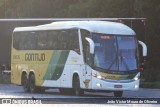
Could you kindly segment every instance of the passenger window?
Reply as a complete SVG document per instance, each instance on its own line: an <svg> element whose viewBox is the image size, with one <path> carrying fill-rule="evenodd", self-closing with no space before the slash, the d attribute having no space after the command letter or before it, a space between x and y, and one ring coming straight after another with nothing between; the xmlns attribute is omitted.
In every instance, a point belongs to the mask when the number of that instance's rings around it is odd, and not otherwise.
<svg viewBox="0 0 160 107"><path fill-rule="evenodd" d="M69 29L71 30L56 30L44 31L40 31L22 32L15 32L13 37L13 45L15 49L20 50L73 50L79 53L80 53L79 43L78 34L78 30L74 29Z"/></svg>

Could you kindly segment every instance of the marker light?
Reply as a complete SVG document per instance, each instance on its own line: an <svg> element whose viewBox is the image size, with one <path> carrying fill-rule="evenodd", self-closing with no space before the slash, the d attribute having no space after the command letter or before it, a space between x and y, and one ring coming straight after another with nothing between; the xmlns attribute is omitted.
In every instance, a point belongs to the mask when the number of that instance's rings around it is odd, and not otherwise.
<svg viewBox="0 0 160 107"><path fill-rule="evenodd" d="M110 37L108 36L101 36L101 39L110 39Z"/></svg>

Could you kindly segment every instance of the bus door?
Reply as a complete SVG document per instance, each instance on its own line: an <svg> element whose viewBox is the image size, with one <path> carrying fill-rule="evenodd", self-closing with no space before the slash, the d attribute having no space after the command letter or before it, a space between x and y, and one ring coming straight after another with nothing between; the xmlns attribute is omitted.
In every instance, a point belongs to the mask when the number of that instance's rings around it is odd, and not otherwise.
<svg viewBox="0 0 160 107"><path fill-rule="evenodd" d="M85 68L85 81L84 82L86 90L87 89L91 89L92 85L91 83L92 79L92 59L91 55L89 51L89 45L85 45L87 46L85 51L84 52Z"/></svg>
<svg viewBox="0 0 160 107"><path fill-rule="evenodd" d="M81 30L81 34L83 49L81 50L83 50L84 64L85 68L84 66L84 73L85 77L84 80L84 84L86 89L91 89L92 86L91 85L92 78L91 73L92 75L92 68L91 70L92 67L91 66L92 64L90 50L89 52L90 47L88 41L87 42L86 37L90 37L90 32L86 30Z"/></svg>

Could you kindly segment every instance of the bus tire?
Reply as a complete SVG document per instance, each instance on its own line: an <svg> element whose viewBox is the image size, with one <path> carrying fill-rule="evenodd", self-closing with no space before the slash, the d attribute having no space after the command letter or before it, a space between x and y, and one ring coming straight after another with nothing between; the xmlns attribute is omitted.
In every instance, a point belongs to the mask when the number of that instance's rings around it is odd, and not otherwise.
<svg viewBox="0 0 160 107"><path fill-rule="evenodd" d="M35 93L38 92L37 88L35 84L35 78L34 74L31 74L29 78L29 85L30 91L31 93Z"/></svg>
<svg viewBox="0 0 160 107"><path fill-rule="evenodd" d="M74 95L79 96L84 94L84 89L83 91L80 87L80 81L78 76L74 76L73 83L73 91Z"/></svg>
<svg viewBox="0 0 160 107"><path fill-rule="evenodd" d="M114 91L114 97L122 97L123 93L123 91Z"/></svg>
<svg viewBox="0 0 160 107"><path fill-rule="evenodd" d="M22 84L24 91L25 92L29 92L30 90L29 85L29 81L27 77L27 74L22 74Z"/></svg>

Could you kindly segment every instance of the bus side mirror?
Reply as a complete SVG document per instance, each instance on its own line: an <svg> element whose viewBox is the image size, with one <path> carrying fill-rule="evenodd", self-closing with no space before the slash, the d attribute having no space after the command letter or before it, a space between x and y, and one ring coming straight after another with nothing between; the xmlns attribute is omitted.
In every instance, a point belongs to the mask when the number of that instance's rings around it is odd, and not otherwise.
<svg viewBox="0 0 160 107"><path fill-rule="evenodd" d="M90 50L90 54L94 54L94 50L95 46L93 40L87 37L85 39L88 41L90 48L89 52Z"/></svg>
<svg viewBox="0 0 160 107"><path fill-rule="evenodd" d="M86 40L89 44L87 45L89 45L88 48L88 53L89 53L86 60L86 58L85 57L86 63L87 63L92 67L94 67L94 57L93 59L94 55L94 50L95 46L93 40L87 37L85 38Z"/></svg>
<svg viewBox="0 0 160 107"><path fill-rule="evenodd" d="M142 46L143 50L142 52L143 54L143 63L140 64L139 70L142 71L144 70L146 61L147 51L147 47L145 43L141 41L138 41L138 43Z"/></svg>
<svg viewBox="0 0 160 107"><path fill-rule="evenodd" d="M143 50L143 57L146 57L147 55L147 47L145 43L141 41L138 41L138 43L142 46Z"/></svg>

